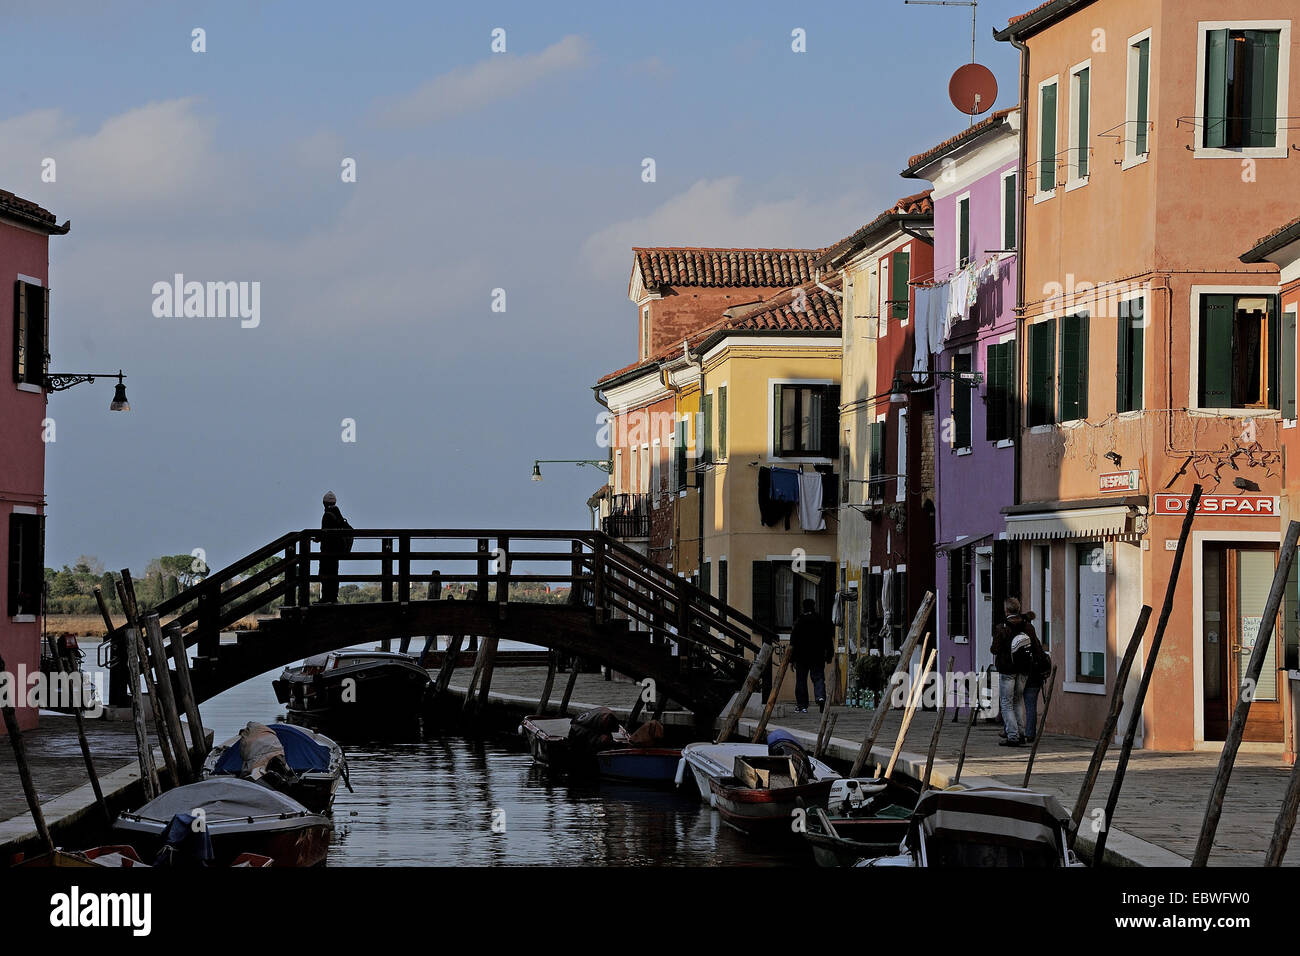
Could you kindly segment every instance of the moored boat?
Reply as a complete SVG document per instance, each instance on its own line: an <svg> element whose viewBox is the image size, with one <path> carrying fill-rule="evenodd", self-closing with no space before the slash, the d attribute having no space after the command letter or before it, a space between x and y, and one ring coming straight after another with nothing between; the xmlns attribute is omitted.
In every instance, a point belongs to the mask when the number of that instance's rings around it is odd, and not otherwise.
<svg viewBox="0 0 1300 956"><path fill-rule="evenodd" d="M911 816L905 841L899 854L862 861L859 865L919 867L1067 867L1082 866L1068 847L1067 839L1070 816L1054 797L1026 789L1010 787L978 787L965 790L930 791L921 796Z"/></svg>
<svg viewBox="0 0 1300 956"><path fill-rule="evenodd" d="M393 652L371 651L334 651L308 658L299 666L286 668L273 684L277 700L286 706L291 716L325 721L373 723L420 716L432 683L427 671L406 655Z"/></svg>
<svg viewBox="0 0 1300 956"><path fill-rule="evenodd" d="M671 785L674 781L682 750L675 748L651 747L638 748L629 747L601 751L595 756L601 778L618 781L647 783Z"/></svg>
<svg viewBox="0 0 1300 956"><path fill-rule="evenodd" d="M285 793L314 812L330 813L339 782L347 777L346 758L340 746L330 738L303 727L282 723L267 725L251 722L238 735L213 748L206 759L203 769L204 778L230 776L253 780Z"/></svg>
<svg viewBox="0 0 1300 956"><path fill-rule="evenodd" d="M177 834L205 834L211 845L195 856L196 861L218 866L230 865L244 852L272 858L276 867L311 866L324 861L333 825L327 816L311 811L287 795L252 782L224 775L169 790L136 811L120 814L113 826L114 834L128 842L144 861L156 862L163 848L177 846Z"/></svg>
<svg viewBox="0 0 1300 956"><path fill-rule="evenodd" d="M833 781L825 808L816 806L809 809L804 835L812 850L816 862L821 866L852 866L862 859L896 853L907 832L909 818L916 801L916 793L893 782L871 778L850 778Z"/></svg>
<svg viewBox="0 0 1300 956"><path fill-rule="evenodd" d="M536 762L550 769L560 770L568 768L570 752L568 741L571 718L566 717L550 718L539 716L526 716L520 726L520 733L525 739Z"/></svg>
<svg viewBox="0 0 1300 956"><path fill-rule="evenodd" d="M679 786L686 780L685 775L688 770L694 779L697 790L703 802L711 803L712 788L711 781L732 775L736 757L762 756L770 754L769 744L755 743L692 743L682 748L677 777ZM815 780L837 780L840 775L822 761L809 757ZM769 736L769 742L774 743L779 739L793 739L778 732Z"/></svg>
<svg viewBox="0 0 1300 956"><path fill-rule="evenodd" d="M802 770L790 756L759 755L736 757L732 775L710 779L711 803L727 823L749 834L796 834L793 822L797 808L822 804L828 799L833 779L819 779L807 770Z"/></svg>

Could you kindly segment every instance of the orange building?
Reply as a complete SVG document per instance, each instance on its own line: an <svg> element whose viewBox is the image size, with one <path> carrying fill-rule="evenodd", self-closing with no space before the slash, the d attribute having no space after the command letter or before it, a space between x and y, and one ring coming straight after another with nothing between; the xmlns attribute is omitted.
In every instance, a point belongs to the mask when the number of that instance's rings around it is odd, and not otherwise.
<svg viewBox="0 0 1300 956"><path fill-rule="evenodd" d="M1300 101L1300 64L1292 65L1295 0L1051 0L995 34L1021 50L1022 202L1016 362L1020 390L1015 502L1007 511L1005 536L1018 545L1022 599L1051 625L1053 659L1059 668L1050 729L1095 736L1104 718L1119 662L1142 604L1161 607L1187 498L1197 482L1207 495L1193 528L1173 611L1143 714L1143 746L1158 749L1214 749L1222 744L1276 564L1284 470L1283 441L1296 420L1295 319L1283 317L1274 264L1243 264L1239 257L1277 220L1278 198L1300 191L1300 155L1292 151L1288 103ZM1293 628L1273 643L1246 729L1247 748L1282 751L1289 692L1278 668L1296 653Z"/></svg>

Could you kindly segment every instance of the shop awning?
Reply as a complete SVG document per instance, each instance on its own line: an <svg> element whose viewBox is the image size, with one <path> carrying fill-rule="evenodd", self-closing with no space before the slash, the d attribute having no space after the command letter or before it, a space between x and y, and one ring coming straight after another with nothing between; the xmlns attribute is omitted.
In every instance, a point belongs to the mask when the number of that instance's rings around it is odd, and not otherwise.
<svg viewBox="0 0 1300 956"><path fill-rule="evenodd" d="M1006 515L1007 539L1020 540L1084 538L1118 538L1138 537L1145 532L1144 510L1131 506L1113 506L1070 509Z"/></svg>
<svg viewBox="0 0 1300 956"><path fill-rule="evenodd" d="M936 544L935 549L938 552L949 552L953 550L975 545L994 537L992 533L987 533L982 535L970 536L962 537L950 542Z"/></svg>

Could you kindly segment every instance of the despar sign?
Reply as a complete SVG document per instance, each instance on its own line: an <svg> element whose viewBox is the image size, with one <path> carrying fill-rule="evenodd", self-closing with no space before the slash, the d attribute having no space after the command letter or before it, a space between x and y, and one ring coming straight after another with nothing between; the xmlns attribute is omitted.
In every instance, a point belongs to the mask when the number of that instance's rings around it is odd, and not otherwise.
<svg viewBox="0 0 1300 956"><path fill-rule="evenodd" d="M1249 496L1203 495L1198 506L1198 513L1252 517L1277 517L1279 513L1279 499L1274 496ZM1156 494L1155 499L1155 515L1181 515L1186 514L1191 496L1186 494Z"/></svg>

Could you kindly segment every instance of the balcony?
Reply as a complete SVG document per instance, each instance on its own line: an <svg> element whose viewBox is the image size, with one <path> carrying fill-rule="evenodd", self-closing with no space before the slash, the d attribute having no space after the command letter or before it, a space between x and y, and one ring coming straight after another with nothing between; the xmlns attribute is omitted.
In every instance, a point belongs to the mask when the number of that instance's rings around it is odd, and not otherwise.
<svg viewBox="0 0 1300 956"><path fill-rule="evenodd" d="M611 497L609 514L602 518L602 530L613 537L622 539L637 538L648 538L650 525L650 503L648 494L618 494Z"/></svg>

